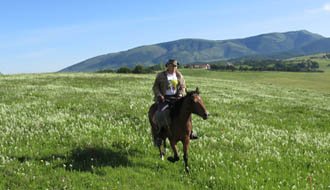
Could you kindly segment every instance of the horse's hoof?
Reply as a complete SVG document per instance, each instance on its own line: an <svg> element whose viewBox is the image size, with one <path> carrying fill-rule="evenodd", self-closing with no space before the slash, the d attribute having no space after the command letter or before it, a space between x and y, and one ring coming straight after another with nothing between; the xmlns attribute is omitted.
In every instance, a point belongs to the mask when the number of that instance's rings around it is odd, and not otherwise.
<svg viewBox="0 0 330 190"><path fill-rule="evenodd" d="M187 167L185 167L186 174L187 172L189 175L190 171L188 167Z"/></svg>
<svg viewBox="0 0 330 190"><path fill-rule="evenodd" d="M172 162L173 163L179 160L179 158L168 157L168 161Z"/></svg>

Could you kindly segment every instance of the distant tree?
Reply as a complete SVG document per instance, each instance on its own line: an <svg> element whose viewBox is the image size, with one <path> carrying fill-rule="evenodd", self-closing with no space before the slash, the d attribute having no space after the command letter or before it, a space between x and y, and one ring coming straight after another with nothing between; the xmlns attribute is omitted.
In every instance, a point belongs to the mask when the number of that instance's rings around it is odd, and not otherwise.
<svg viewBox="0 0 330 190"><path fill-rule="evenodd" d="M159 65L160 70L164 70L165 68L165 67L161 61L160 61L158 65Z"/></svg>
<svg viewBox="0 0 330 190"><path fill-rule="evenodd" d="M305 60L307 67L310 68L312 64L312 61L310 59L306 59L308 60Z"/></svg>
<svg viewBox="0 0 330 190"><path fill-rule="evenodd" d="M115 71L111 69L107 69L103 70L97 71L97 73L114 73Z"/></svg>
<svg viewBox="0 0 330 190"><path fill-rule="evenodd" d="M148 69L151 71L149 72L155 71L164 70L165 67L164 66L161 61L160 63L159 61L159 64L154 65L149 67L149 68L144 68L148 70Z"/></svg>
<svg viewBox="0 0 330 190"><path fill-rule="evenodd" d="M277 62L274 67L275 67L275 70L278 71L284 71L286 67L284 63L281 62Z"/></svg>
<svg viewBox="0 0 330 190"><path fill-rule="evenodd" d="M265 70L270 71L274 71L275 70L274 65L275 64L270 64L272 63L269 64L265 66Z"/></svg>
<svg viewBox="0 0 330 190"><path fill-rule="evenodd" d="M226 66L222 63L218 63L220 64L213 64L209 66L211 66L211 70L225 70L226 68Z"/></svg>
<svg viewBox="0 0 330 190"><path fill-rule="evenodd" d="M144 73L153 73L155 71L153 70L149 67L145 67L144 69Z"/></svg>
<svg viewBox="0 0 330 190"><path fill-rule="evenodd" d="M184 65L180 63L177 67L180 68L184 68Z"/></svg>
<svg viewBox="0 0 330 190"><path fill-rule="evenodd" d="M120 68L117 70L117 73L132 73L132 70L128 67L124 66Z"/></svg>
<svg viewBox="0 0 330 190"><path fill-rule="evenodd" d="M185 63L184 68L190 68L191 65L190 64L186 64Z"/></svg>
<svg viewBox="0 0 330 190"><path fill-rule="evenodd" d="M241 65L239 67L239 71L244 71L245 67Z"/></svg>
<svg viewBox="0 0 330 190"><path fill-rule="evenodd" d="M287 64L286 67L287 68L283 71L297 72L300 70L300 69L298 65L299 64L292 63L291 64Z"/></svg>
<svg viewBox="0 0 330 190"><path fill-rule="evenodd" d="M298 60L285 60L275 59L277 60L271 59L266 60L261 59L249 58L241 58L239 59L228 60L224 62L222 61L218 61L210 63L211 65L211 70L221 70L236 71L234 70L245 71L249 70L252 71L280 71L301 72L321 72L315 69L319 68L319 64L311 59L302 60L296 61Z"/></svg>
<svg viewBox="0 0 330 190"><path fill-rule="evenodd" d="M302 63L298 63L297 66L301 69L307 68L306 67L305 63L301 62Z"/></svg>
<svg viewBox="0 0 330 190"><path fill-rule="evenodd" d="M312 63L311 67L312 69L316 69L320 67L319 66L318 62L313 61L310 63Z"/></svg>
<svg viewBox="0 0 330 190"><path fill-rule="evenodd" d="M231 65L227 65L229 66L226 66L226 70L231 70L232 72L236 70L235 66Z"/></svg>
<svg viewBox="0 0 330 190"><path fill-rule="evenodd" d="M328 53L323 57L330 59L330 53Z"/></svg>
<svg viewBox="0 0 330 190"><path fill-rule="evenodd" d="M140 74L145 72L143 71L145 70L143 66L141 65L136 65L134 69L133 68L132 73Z"/></svg>

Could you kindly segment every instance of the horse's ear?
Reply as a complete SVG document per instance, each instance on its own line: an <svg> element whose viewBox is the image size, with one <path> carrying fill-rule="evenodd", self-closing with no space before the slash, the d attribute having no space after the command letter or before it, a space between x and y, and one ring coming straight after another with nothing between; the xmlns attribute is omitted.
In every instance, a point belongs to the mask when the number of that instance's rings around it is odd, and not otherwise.
<svg viewBox="0 0 330 190"><path fill-rule="evenodd" d="M185 92L187 96L190 96L191 92L188 91L186 87L185 90Z"/></svg>
<svg viewBox="0 0 330 190"><path fill-rule="evenodd" d="M195 91L198 95L200 92L198 86Z"/></svg>

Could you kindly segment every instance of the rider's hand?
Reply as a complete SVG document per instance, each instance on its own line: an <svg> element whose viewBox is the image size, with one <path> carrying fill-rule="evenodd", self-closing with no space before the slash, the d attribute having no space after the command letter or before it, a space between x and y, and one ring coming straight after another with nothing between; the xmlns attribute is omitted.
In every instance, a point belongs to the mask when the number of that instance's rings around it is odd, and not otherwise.
<svg viewBox="0 0 330 190"><path fill-rule="evenodd" d="M165 100L164 96L160 95L159 94L158 99L160 102L164 102Z"/></svg>

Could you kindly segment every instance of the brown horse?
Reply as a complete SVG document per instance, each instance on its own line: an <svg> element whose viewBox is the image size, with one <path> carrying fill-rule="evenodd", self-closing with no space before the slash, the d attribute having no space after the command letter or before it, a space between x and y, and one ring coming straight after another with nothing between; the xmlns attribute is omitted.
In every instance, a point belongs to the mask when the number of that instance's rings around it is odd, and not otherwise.
<svg viewBox="0 0 330 190"><path fill-rule="evenodd" d="M191 124L191 113L201 116L205 120L209 116L209 112L208 112L203 104L203 101L199 95L199 90L197 87L196 90L191 92L187 92L187 95L178 100L170 109L171 123L168 129L162 130L160 138L162 139L162 143L156 143L158 127L155 121L154 116L157 109L157 105L155 102L150 108L148 114L152 130L152 134L154 143L159 149L160 155L162 159L166 152L166 138L170 138L169 139L172 149L174 153L174 157L168 157L168 161L175 162L179 160L179 156L178 151L176 145L178 141L182 141L184 154L183 156L185 164L185 169L189 174L188 161L188 157L187 153L190 141L190 134L192 129ZM161 144L165 145L164 146L164 152L162 151Z"/></svg>

